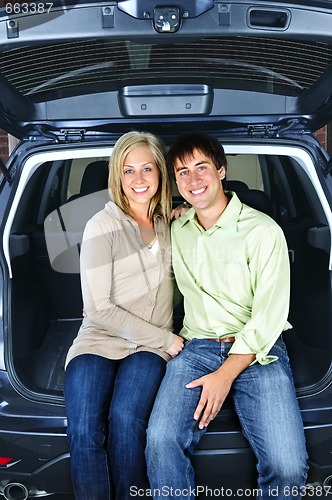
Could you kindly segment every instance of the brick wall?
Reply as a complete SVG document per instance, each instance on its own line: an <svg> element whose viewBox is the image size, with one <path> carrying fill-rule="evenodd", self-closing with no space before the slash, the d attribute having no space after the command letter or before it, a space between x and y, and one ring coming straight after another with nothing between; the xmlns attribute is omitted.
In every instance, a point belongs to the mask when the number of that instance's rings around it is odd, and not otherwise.
<svg viewBox="0 0 332 500"><path fill-rule="evenodd" d="M323 128L318 130L315 134L317 138L323 146L326 150L327 149L328 143L328 138L327 131L328 133L327 127L325 127Z"/></svg>
<svg viewBox="0 0 332 500"><path fill-rule="evenodd" d="M6 133L2 130L0 128L0 156L2 160L6 163L6 162L8 158L8 137Z"/></svg>

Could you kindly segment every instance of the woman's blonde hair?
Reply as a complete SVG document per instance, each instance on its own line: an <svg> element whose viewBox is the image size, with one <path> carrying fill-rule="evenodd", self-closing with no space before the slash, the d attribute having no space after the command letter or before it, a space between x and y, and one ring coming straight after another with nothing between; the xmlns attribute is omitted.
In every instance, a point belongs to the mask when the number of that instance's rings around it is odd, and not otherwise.
<svg viewBox="0 0 332 500"><path fill-rule="evenodd" d="M160 139L148 132L132 131L125 134L118 139L114 147L109 160L109 169L108 186L113 200L120 209L129 215L131 215L128 201L122 187L122 181L124 174L124 165L127 155L134 149L141 146L148 147L154 158L160 174L158 190L150 201L148 215L151 220L158 208L167 223L170 221L171 204L171 184L166 166L165 151L163 144Z"/></svg>

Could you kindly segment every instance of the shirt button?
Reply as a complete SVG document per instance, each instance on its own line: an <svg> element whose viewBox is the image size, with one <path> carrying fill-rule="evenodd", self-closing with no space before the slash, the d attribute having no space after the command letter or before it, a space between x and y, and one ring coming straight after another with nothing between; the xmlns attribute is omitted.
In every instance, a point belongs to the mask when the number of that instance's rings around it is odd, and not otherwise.
<svg viewBox="0 0 332 500"><path fill-rule="evenodd" d="M148 303L149 306L152 306L156 303L152 300L150 300Z"/></svg>
<svg viewBox="0 0 332 500"><path fill-rule="evenodd" d="M162 232L157 232L157 236L164 237L164 233Z"/></svg>

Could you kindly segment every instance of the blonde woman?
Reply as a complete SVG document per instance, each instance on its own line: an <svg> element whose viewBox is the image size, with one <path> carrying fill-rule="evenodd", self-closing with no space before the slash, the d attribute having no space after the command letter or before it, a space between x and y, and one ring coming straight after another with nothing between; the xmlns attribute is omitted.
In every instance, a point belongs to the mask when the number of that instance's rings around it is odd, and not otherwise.
<svg viewBox="0 0 332 500"><path fill-rule="evenodd" d="M71 459L71 472L75 497L79 500L128 500L140 490L148 487L144 454L147 423L159 385L164 374L166 362L182 350L184 341L172 332L173 281L171 274L169 226L171 205L170 183L168 178L163 147L159 139L149 133L129 132L118 140L110 157L108 185L112 200L88 222L84 232L81 254L81 278L83 298L86 314L77 337L69 351L66 362L65 392Z"/></svg>

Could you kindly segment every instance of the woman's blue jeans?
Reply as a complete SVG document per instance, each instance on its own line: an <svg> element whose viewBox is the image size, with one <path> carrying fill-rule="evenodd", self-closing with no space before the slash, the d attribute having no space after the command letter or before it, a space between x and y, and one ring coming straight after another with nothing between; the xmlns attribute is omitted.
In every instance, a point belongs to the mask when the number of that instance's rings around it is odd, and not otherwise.
<svg viewBox="0 0 332 500"><path fill-rule="evenodd" d="M303 497L307 471L307 455L302 421L296 396L286 348L282 340L278 340L270 352L280 358L276 362L263 366L257 363L247 368L233 383L231 395L242 426L242 430L257 458L258 484L259 498L272 500L271 491L279 493L274 498L289 500L296 497L297 488ZM155 491L154 498L170 499L176 493L176 500L193 499L195 487L194 472L191 461L193 450L207 429L200 430L193 416L200 396L201 388L188 389L184 386L191 381L218 369L227 357L231 344L196 339L189 342L178 356L168 363L166 373L157 396L148 427L146 456L151 489ZM221 473L220 488L222 488L222 471Z"/></svg>
<svg viewBox="0 0 332 500"><path fill-rule="evenodd" d="M68 436L70 444L71 464L71 472L74 491L76 500L126 500L132 498L130 487L147 489L148 485L144 452L146 444L146 428L156 394L165 371L166 363L159 355L147 352L139 352L120 360L110 360L99 356L86 354L76 357L70 361L66 371L64 388L68 423Z"/></svg>

